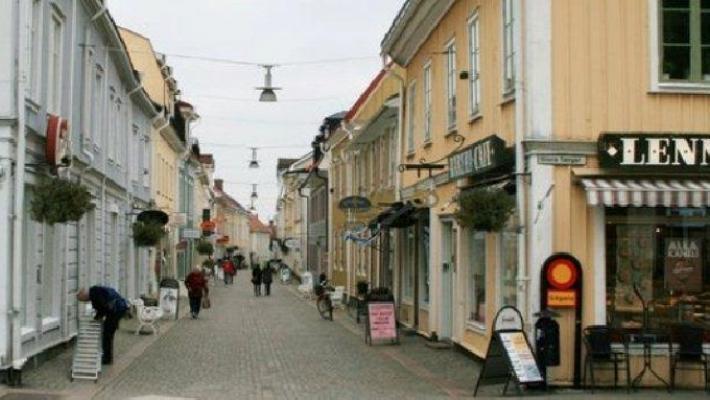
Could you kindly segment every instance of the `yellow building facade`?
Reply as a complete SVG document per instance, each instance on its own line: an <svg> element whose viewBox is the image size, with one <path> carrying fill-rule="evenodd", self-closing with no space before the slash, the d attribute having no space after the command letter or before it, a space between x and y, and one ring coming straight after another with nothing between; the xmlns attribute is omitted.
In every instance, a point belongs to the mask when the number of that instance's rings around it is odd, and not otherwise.
<svg viewBox="0 0 710 400"><path fill-rule="evenodd" d="M155 52L149 39L142 35L122 27L119 34L126 45L132 63L141 76L141 81L150 98L161 110L161 115L152 121L153 130L151 134L152 169L151 180L151 195L156 207L169 215L168 232L158 247L154 260L151 260L155 280L163 276L177 276L177 254L176 245L180 242L179 229L185 222L185 216L179 213L178 177L178 162L187 150L185 143L181 140L170 123L170 117L173 113L177 91L177 83L172 76L172 69L165 62L165 57Z"/></svg>
<svg viewBox="0 0 710 400"><path fill-rule="evenodd" d="M671 332L679 321L707 328L704 298L710 286L710 274L706 273L709 215L706 143L710 143L710 62L703 61L710 38L703 37L699 18L710 11L710 6L696 0L667 4L657 0L603 1L459 0L441 1L407 0L383 41L383 53L406 70L402 156L401 197L417 207L417 223L399 233L395 282L401 322L425 335L449 340L483 358L493 331L493 316L504 304L518 307L525 320L524 329L531 335L536 312L546 305L550 278L542 274L547 258L563 251L580 261L582 294L572 302L581 306L580 330L593 325L610 325L617 341L648 328ZM463 197L479 188L514 197L514 211L505 227L494 232L478 231L456 220ZM575 330L575 313L572 304L554 310L559 313L561 363L548 369L548 381L563 385L580 383L584 347ZM653 368L669 381L668 335L659 334L651 356ZM643 344L630 343L632 379L642 370ZM703 385L700 372L683 370L676 375L677 385ZM676 17L686 22L664 28L664 19ZM648 321L644 320L643 302L652 304ZM646 373L641 385L659 384ZM598 374L596 380L608 383L613 376ZM642 300L633 292L637 286Z"/></svg>

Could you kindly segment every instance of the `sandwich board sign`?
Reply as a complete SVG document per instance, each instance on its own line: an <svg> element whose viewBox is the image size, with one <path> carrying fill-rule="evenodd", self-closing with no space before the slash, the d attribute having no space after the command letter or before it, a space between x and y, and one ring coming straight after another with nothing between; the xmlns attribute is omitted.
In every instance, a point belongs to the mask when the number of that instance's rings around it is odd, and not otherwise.
<svg viewBox="0 0 710 400"><path fill-rule="evenodd" d="M494 323L495 330L490 340L484 364L476 383L474 394L475 397L480 385L504 384L503 395L505 395L510 382L515 381L519 391L521 386L541 388L545 388L545 381L526 335L523 329L523 321L520 313L514 306L504 306L497 314ZM510 317L512 311L517 315L518 322L515 327L500 327L498 320L504 316Z"/></svg>
<svg viewBox="0 0 710 400"><path fill-rule="evenodd" d="M367 302L367 309L366 334L366 343L372 345L373 341L380 343L399 344L399 339L396 324L395 308L393 302Z"/></svg>

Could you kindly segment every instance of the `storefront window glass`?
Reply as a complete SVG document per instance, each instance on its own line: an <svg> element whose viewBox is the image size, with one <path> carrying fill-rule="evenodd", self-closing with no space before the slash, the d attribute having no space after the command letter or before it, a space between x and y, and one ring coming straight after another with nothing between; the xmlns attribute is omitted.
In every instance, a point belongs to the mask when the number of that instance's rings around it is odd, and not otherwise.
<svg viewBox="0 0 710 400"><path fill-rule="evenodd" d="M688 322L710 326L710 254L707 250L710 237L710 217L706 208L606 208L606 253L607 319L614 327L631 328L641 328L643 323L643 309L640 295L649 306L649 325L653 328L663 328L673 323Z"/></svg>
<svg viewBox="0 0 710 400"><path fill-rule="evenodd" d="M415 254L416 243L415 238L415 231L414 227L409 227L404 232L405 237L404 256L403 274L402 279L403 290L402 294L404 298L411 301L413 297L414 278Z"/></svg>
<svg viewBox="0 0 710 400"><path fill-rule="evenodd" d="M486 318L485 310L486 292L485 282L486 276L486 241L484 232L470 232L468 236L469 243L468 248L469 271L468 276L468 320L480 324L485 324Z"/></svg>
<svg viewBox="0 0 710 400"><path fill-rule="evenodd" d="M430 299L430 264L429 260L430 244L430 234L428 220L425 220L421 228L421 238L420 242L422 246L422 250L420 260L420 274L421 278L420 280L421 284L420 289L420 302L424 304L428 304Z"/></svg>
<svg viewBox="0 0 710 400"><path fill-rule="evenodd" d="M514 231L502 231L500 234L500 242L499 246L500 252L500 306L509 305L516 306L517 288L517 233Z"/></svg>

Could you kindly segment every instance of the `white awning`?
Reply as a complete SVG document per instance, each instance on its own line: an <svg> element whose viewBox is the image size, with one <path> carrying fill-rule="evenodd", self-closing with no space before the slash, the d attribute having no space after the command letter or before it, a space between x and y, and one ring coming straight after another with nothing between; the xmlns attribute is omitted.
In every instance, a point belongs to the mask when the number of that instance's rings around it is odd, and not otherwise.
<svg viewBox="0 0 710 400"><path fill-rule="evenodd" d="M592 206L602 205L611 207L615 206L622 207L654 207L658 206L673 207L710 207L710 181L698 180L677 180L641 179L637 180L629 179L604 179L588 178L580 180L586 191L588 204Z"/></svg>

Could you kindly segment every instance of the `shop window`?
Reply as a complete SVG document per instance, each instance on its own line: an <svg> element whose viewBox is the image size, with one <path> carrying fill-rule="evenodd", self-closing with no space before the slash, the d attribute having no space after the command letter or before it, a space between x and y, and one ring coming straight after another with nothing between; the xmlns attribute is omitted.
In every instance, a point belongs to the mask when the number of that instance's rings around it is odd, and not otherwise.
<svg viewBox="0 0 710 400"><path fill-rule="evenodd" d="M517 233L514 231L502 231L499 235L499 254L500 264L499 273L500 283L499 306L509 305L516 306L517 300Z"/></svg>
<svg viewBox="0 0 710 400"><path fill-rule="evenodd" d="M421 236L420 240L421 246L421 250L419 266L420 266L420 280L419 278L420 286L420 295L419 293L420 304L429 304L430 298L430 228L428 219L423 219L421 227Z"/></svg>
<svg viewBox="0 0 710 400"><path fill-rule="evenodd" d="M486 255L486 237L485 232L470 232L468 235L468 262L469 268L468 272L467 315L467 319L477 325L485 326L486 318Z"/></svg>
<svg viewBox="0 0 710 400"><path fill-rule="evenodd" d="M710 82L710 0L662 0L660 13L660 32L661 64L662 80L667 81Z"/></svg>
<svg viewBox="0 0 710 400"><path fill-rule="evenodd" d="M707 209L675 208L629 208L606 208L606 251L607 319L614 327L631 328L641 328L643 321L643 308L639 293L650 306L649 323L651 327L667 327L670 323L689 322L710 327L710 253L707 248L710 243L710 217Z"/></svg>
<svg viewBox="0 0 710 400"><path fill-rule="evenodd" d="M416 246L415 231L414 227L408 227L404 232L405 237L404 244L404 264L402 270L402 294L403 298L411 301L413 297L414 277L414 272L413 267L415 264L415 252Z"/></svg>

